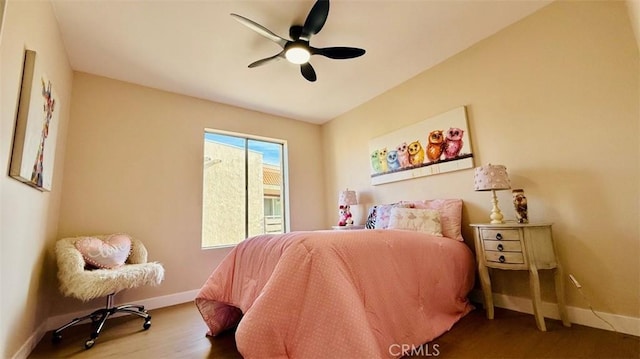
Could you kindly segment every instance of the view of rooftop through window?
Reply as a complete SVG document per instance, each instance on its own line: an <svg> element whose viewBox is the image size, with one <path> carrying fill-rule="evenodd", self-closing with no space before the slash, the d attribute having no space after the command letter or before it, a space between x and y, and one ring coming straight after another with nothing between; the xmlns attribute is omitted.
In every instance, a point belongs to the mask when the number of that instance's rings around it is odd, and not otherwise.
<svg viewBox="0 0 640 359"><path fill-rule="evenodd" d="M284 196L283 159L284 143L277 140L256 139L240 134L231 134L206 131L204 135L203 202L202 248L233 245L250 236L267 233L282 233L285 229L284 212L285 201Z"/></svg>

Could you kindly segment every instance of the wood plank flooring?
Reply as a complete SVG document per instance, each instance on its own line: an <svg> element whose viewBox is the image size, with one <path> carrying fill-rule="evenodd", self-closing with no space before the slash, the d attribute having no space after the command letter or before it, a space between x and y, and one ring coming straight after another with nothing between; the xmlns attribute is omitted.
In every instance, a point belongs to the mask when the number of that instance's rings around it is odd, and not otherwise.
<svg viewBox="0 0 640 359"><path fill-rule="evenodd" d="M482 309L475 310L458 322L451 330L416 352L411 358L439 357L443 358L640 358L640 338L628 335L576 325L566 329L559 321L546 319L548 332L537 331L533 315L496 308L495 320L487 320ZM152 327L145 332L142 328L143 320L136 317L121 317L107 321L106 327L93 348L85 351L84 343L90 334L88 324L67 329L63 334L62 342L54 345L51 341L51 333L47 333L28 358L194 358L220 358L224 359L241 358L235 346L234 334L230 332L215 338L205 337L206 327L193 302L151 311L152 316Z"/></svg>

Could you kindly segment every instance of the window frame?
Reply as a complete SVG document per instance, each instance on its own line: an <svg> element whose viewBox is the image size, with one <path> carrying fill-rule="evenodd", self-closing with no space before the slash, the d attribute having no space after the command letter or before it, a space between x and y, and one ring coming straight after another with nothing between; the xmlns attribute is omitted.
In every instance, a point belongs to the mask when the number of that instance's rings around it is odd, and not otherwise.
<svg viewBox="0 0 640 359"><path fill-rule="evenodd" d="M230 136L240 138L245 140L245 144L244 148L245 154L245 195L246 194L248 189L246 185L249 171L248 150L249 152L248 143L251 140L277 144L282 146L282 152L280 162L282 177L281 199L283 208L282 219L283 217L283 233L290 232L289 174L288 163L288 145L287 140L249 134L209 128L204 128L202 135L204 136L209 133L219 135ZM234 247L240 242L233 244L222 244L210 246L203 246L203 235L202 226L204 223L204 206L201 209L201 222L200 245L202 250L218 249ZM203 180L205 175L204 156L204 148L205 144L203 139L202 146L203 165L200 178ZM249 233L248 228L248 217L245 212L245 236ZM201 199L204 199L205 190L204 181L201 181L202 185ZM248 199L248 195L245 196L245 211L248 211Z"/></svg>

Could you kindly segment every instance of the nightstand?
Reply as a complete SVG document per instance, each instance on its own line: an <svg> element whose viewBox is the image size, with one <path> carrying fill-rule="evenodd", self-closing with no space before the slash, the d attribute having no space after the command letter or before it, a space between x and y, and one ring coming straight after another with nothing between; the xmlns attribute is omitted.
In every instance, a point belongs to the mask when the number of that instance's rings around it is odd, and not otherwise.
<svg viewBox="0 0 640 359"><path fill-rule="evenodd" d="M554 247L551 229L552 223L523 224L511 223L503 224L470 224L474 229L475 248L480 279L484 297L487 319L494 319L494 310L490 277L488 267L503 270L529 270L529 279L535 318L539 330L546 331L544 318L541 312L541 297L538 270L554 270L554 279L559 311L564 326L571 327L567 314L564 293L564 275Z"/></svg>
<svg viewBox="0 0 640 359"><path fill-rule="evenodd" d="M335 230L350 230L365 229L365 226L363 225L353 225L349 226L332 226L332 229Z"/></svg>

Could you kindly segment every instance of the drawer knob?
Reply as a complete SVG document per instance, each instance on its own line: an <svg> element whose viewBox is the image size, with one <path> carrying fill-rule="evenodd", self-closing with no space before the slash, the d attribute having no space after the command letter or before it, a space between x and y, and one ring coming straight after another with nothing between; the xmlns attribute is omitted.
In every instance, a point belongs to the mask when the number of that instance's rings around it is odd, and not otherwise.
<svg viewBox="0 0 640 359"><path fill-rule="evenodd" d="M499 262L502 263L504 263L506 259L505 258L502 254L499 258Z"/></svg>
<svg viewBox="0 0 640 359"><path fill-rule="evenodd" d="M496 235L496 239L498 240L502 240L503 239L503 235L502 237L501 233L497 233Z"/></svg>
<svg viewBox="0 0 640 359"><path fill-rule="evenodd" d="M504 249L503 245L501 244L500 243L497 247L498 251L503 251Z"/></svg>

